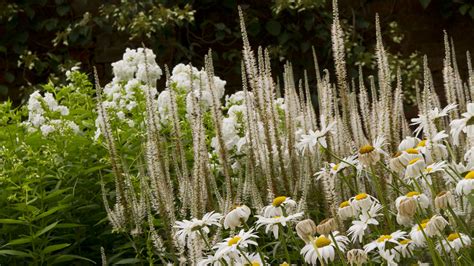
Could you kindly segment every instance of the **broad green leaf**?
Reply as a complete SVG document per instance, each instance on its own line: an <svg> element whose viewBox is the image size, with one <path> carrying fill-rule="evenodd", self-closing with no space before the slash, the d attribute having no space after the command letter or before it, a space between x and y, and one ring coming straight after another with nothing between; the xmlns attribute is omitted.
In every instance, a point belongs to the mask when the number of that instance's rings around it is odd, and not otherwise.
<svg viewBox="0 0 474 266"><path fill-rule="evenodd" d="M58 222L55 222L47 226L40 230L35 234L35 238L36 238L42 235L56 227L56 225L60 222L56 221Z"/></svg>
<svg viewBox="0 0 474 266"><path fill-rule="evenodd" d="M29 224L25 221L12 219L0 219L0 223L5 224Z"/></svg>
<svg viewBox="0 0 474 266"><path fill-rule="evenodd" d="M83 260L88 261L94 264L96 264L95 262L87 258L81 256L75 255L71 255L67 254L69 255L60 255L55 258L52 262L52 264L60 263L69 261L78 260Z"/></svg>
<svg viewBox="0 0 474 266"><path fill-rule="evenodd" d="M70 188L60 189L50 193L43 198L45 200L58 196L69 190L73 189L69 187Z"/></svg>
<svg viewBox="0 0 474 266"><path fill-rule="evenodd" d="M26 252L15 250L0 250L0 255L10 255L24 257L32 257L31 254L26 253Z"/></svg>
<svg viewBox="0 0 474 266"><path fill-rule="evenodd" d="M31 237L24 237L26 238L21 238L9 241L7 245L19 245L32 242L33 238Z"/></svg>
<svg viewBox="0 0 474 266"><path fill-rule="evenodd" d="M60 250L69 246L70 246L70 243L65 243L63 244L59 244L48 246L42 251L43 254L47 254L55 251Z"/></svg>
<svg viewBox="0 0 474 266"><path fill-rule="evenodd" d="M68 206L66 205L62 205L51 208L47 211L40 214L33 219L34 220L38 220L42 218L46 217L62 209L68 208Z"/></svg>

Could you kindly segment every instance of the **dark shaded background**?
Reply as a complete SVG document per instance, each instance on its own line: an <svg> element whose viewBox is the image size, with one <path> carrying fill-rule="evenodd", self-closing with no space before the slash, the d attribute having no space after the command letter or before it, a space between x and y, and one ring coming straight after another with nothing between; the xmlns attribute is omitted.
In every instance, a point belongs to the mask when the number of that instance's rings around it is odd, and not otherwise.
<svg viewBox="0 0 474 266"><path fill-rule="evenodd" d="M240 89L240 50L242 46L236 5L241 5L244 10L251 43L253 47L261 46L269 47L272 55L275 74L280 75L284 64L289 59L293 64L297 77L302 78L302 69L308 69L312 82L314 73L311 46L315 47L322 68L333 68L330 47L331 1L319 0L305 2L308 8L297 10L287 8L276 14L275 9L284 0L272 1L201 0L191 1L141 1L131 7L117 1L86 1L39 0L35 1L0 1L0 100L11 99L17 105L33 90L49 80L60 82L64 77L64 71L76 61L80 61L82 70L91 73L93 66L97 66L102 84L112 79L110 63L120 59L126 47L139 47L143 44L156 52L158 64L172 66L180 62L192 62L194 66L202 67L202 57L211 48L214 52L216 73L228 82L227 88L229 92ZM400 44L392 42L384 36L384 41L390 52L407 56L415 51L427 55L437 89L442 87L442 62L444 54L443 29L447 31L454 41L457 53L457 60L461 74L464 78L467 71L465 51L474 49L474 4L470 1L434 0L341 0L339 4L343 25L354 29L349 37L351 42L364 52L372 52L375 40L374 18L376 13L380 14L382 27L385 31L389 22L397 21L404 38ZM169 22L158 23L151 28L155 31L147 36L147 31L132 37L130 30L120 31L113 25L113 18L107 18L103 8L112 5L125 14L124 19L132 21L137 14L148 11L159 3L163 9L172 8L195 10L193 21ZM348 63L349 74L355 76L357 68L352 65L357 59L349 54ZM373 74L373 67L366 65L363 73ZM31 69L27 67L26 58L35 64ZM54 45L54 38L68 42ZM18 64L21 55L24 62ZM89 19L84 21L86 11ZM12 5L16 6L12 12Z"/></svg>

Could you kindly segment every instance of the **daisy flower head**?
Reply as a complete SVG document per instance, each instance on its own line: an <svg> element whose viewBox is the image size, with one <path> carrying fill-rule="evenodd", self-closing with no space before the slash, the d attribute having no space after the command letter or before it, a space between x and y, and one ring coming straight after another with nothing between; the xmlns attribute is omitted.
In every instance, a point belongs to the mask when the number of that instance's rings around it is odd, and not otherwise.
<svg viewBox="0 0 474 266"><path fill-rule="evenodd" d="M394 247L394 248L401 257L405 258L412 257L413 255L413 253L412 253L415 248L415 244L414 243L411 239L407 238L399 241L397 246Z"/></svg>
<svg viewBox="0 0 474 266"><path fill-rule="evenodd" d="M257 247L258 243L253 240L259 237L254 233L253 229L248 231L242 230L236 235L227 238L223 241L216 244L214 248L216 250L215 257L219 259L226 256L233 258L237 258L240 253L239 249L243 249L247 248L252 245Z"/></svg>
<svg viewBox="0 0 474 266"><path fill-rule="evenodd" d="M302 217L304 213L300 211L300 213L293 214L285 217L286 216L275 216L270 218L258 215L256 216L258 219L256 223L257 225L257 229L263 226L265 226L265 231L267 234L271 232L272 232L275 239L278 239L279 235L279 227L280 225L286 227L287 223L290 222L296 221Z"/></svg>
<svg viewBox="0 0 474 266"><path fill-rule="evenodd" d="M333 122L326 126L324 125L323 124L320 130L312 131L314 130L309 130L308 134L302 134L299 141L295 144L295 147L302 153L304 153L308 149L310 153L314 153L316 151L315 149L318 144L325 148L327 147L326 136L328 133L332 131L334 126L337 122Z"/></svg>
<svg viewBox="0 0 474 266"><path fill-rule="evenodd" d="M461 132L463 132L470 138L474 137L474 121L473 123L474 117L474 103L468 103L467 106L467 112L463 113L462 116L464 118L452 120L450 124L450 129L451 127L450 133L452 136L454 145L459 145L459 136Z"/></svg>
<svg viewBox="0 0 474 266"><path fill-rule="evenodd" d="M351 155L353 156L349 156L342 159L340 163L331 163L329 164L330 168L330 173L333 175L335 175L344 169L352 165L358 166L358 160L356 159L357 155Z"/></svg>
<svg viewBox="0 0 474 266"><path fill-rule="evenodd" d="M426 131L429 129L430 121L433 121L439 118L446 116L450 111L454 110L457 106L456 104L451 103L441 110L440 111L437 107L429 111L428 110L428 114L421 114L416 118L412 118L411 121L412 121L411 125L416 125L417 127L414 132L416 136L417 134L418 136L421 131Z"/></svg>
<svg viewBox="0 0 474 266"><path fill-rule="evenodd" d="M220 226L219 222L222 217L221 213L209 212L204 215L202 219L198 219L194 218L190 220L176 221L174 227L178 230L175 235L177 237L178 241L181 245L185 245L187 239L194 239L198 237L201 233L208 234L210 231L209 227L213 225Z"/></svg>
<svg viewBox="0 0 474 266"><path fill-rule="evenodd" d="M355 216L356 213L353 207L350 203L349 201L343 201L339 206L337 213L341 220L346 220Z"/></svg>
<svg viewBox="0 0 474 266"><path fill-rule="evenodd" d="M419 176L423 171L425 168L426 164L424 159L419 157L417 157L415 158L410 160L407 164L405 174L405 178L410 178Z"/></svg>
<svg viewBox="0 0 474 266"><path fill-rule="evenodd" d="M437 249L441 251L444 248L448 253L454 250L454 251L458 252L461 248L466 247L470 247L471 245L471 238L467 235L460 233L458 233L454 232L447 236L446 239L441 240L439 244L437 245Z"/></svg>
<svg viewBox="0 0 474 266"><path fill-rule="evenodd" d="M388 235L381 235L375 240L369 243L364 246L364 251L369 252L375 249L377 249L380 251L384 251L387 243L392 243L396 245L398 245L400 241L406 239L406 232L399 230L396 231Z"/></svg>
<svg viewBox="0 0 474 266"><path fill-rule="evenodd" d="M444 171L444 170L447 166L447 164L445 161L441 161L439 162L433 163L427 166L426 167L423 171L423 174L427 175L430 174L435 174L433 173Z"/></svg>
<svg viewBox="0 0 474 266"><path fill-rule="evenodd" d="M380 223L375 219L382 214L379 213L382 208L382 204L375 203L366 211L362 212L359 216L359 220L354 220L348 230L348 235L351 236L351 241L355 243L357 241L361 243L369 224L376 225Z"/></svg>
<svg viewBox="0 0 474 266"><path fill-rule="evenodd" d="M381 155L387 155L387 153L381 149L386 144L384 138L379 136L375 140L371 146L371 144L367 144L359 148L358 159L359 161L364 167L368 167L375 164L381 159Z"/></svg>
<svg viewBox="0 0 474 266"><path fill-rule="evenodd" d="M304 256L304 261L310 264L316 265L318 260L323 264L334 261L337 247L342 252L344 252L349 241L347 237L339 234L336 230L333 234L335 243L331 237L324 235L315 238L309 243L304 246L301 251L300 254Z"/></svg>
<svg viewBox="0 0 474 266"><path fill-rule="evenodd" d="M273 203L269 205L264 207L262 212L264 217L268 217L281 216L283 215L283 211L282 207L284 207L286 212L288 213L292 213L295 209L297 205L297 203L289 197L283 196L279 196L275 198L274 197Z"/></svg>
<svg viewBox="0 0 474 266"><path fill-rule="evenodd" d="M421 140L419 138L415 137L407 136L406 138L401 141L398 147L398 150L401 151L405 151L409 149L414 149Z"/></svg>
<svg viewBox="0 0 474 266"><path fill-rule="evenodd" d="M225 216L224 223L224 228L227 229L229 228L234 229L240 226L247 221L251 213L251 212L250 208L245 205L241 205L236 207L232 210Z"/></svg>
<svg viewBox="0 0 474 266"><path fill-rule="evenodd" d="M426 237L429 237L428 236L425 229L429 220L430 219L426 219L422 221L420 222L422 223L413 226L409 234L414 244L419 247L424 247L426 246Z"/></svg>
<svg viewBox="0 0 474 266"><path fill-rule="evenodd" d="M350 199L349 201L352 207L353 206L355 210L361 211L365 211L369 209L373 204L374 203L378 203L378 200L374 197L368 194L363 192L364 193L359 193L359 194L351 198Z"/></svg>
<svg viewBox="0 0 474 266"><path fill-rule="evenodd" d="M423 209L427 209L428 208L430 204L430 200L429 199L426 195L416 191L411 191L404 195L397 198L395 202L396 209L399 211L400 211L400 206L402 202L410 198L412 198L415 200L416 200L417 205Z"/></svg>
<svg viewBox="0 0 474 266"><path fill-rule="evenodd" d="M472 170L465 174L464 178L457 183L456 188L456 193L459 195L470 195L471 193L474 189L474 170Z"/></svg>

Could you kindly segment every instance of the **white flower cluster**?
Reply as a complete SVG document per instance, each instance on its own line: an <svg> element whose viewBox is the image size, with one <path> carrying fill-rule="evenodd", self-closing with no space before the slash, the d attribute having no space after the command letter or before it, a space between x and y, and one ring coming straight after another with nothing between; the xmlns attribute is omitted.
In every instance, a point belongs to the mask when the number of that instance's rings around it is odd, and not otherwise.
<svg viewBox="0 0 474 266"><path fill-rule="evenodd" d="M135 110L139 102L139 94L147 90L151 90L153 97L157 96L156 82L162 75L162 71L155 61L156 57L152 50L143 48L133 49L127 48L123 56L122 60L112 63L114 76L113 80L104 87L103 93L104 99L102 103L106 109L116 114L113 117L127 124L131 127L135 126L135 121L127 115ZM101 118L99 116L96 121L96 126L97 130L94 138L97 139L101 133L99 123Z"/></svg>
<svg viewBox="0 0 474 266"><path fill-rule="evenodd" d="M51 133L57 131L63 131L69 129L76 133L80 132L78 125L73 122L63 118L65 116L69 115L69 110L66 106L60 105L52 94L48 92L43 96L37 91L30 95L27 108L29 112L28 120L23 123L28 129L28 131L33 132L40 130L43 136L47 136Z"/></svg>

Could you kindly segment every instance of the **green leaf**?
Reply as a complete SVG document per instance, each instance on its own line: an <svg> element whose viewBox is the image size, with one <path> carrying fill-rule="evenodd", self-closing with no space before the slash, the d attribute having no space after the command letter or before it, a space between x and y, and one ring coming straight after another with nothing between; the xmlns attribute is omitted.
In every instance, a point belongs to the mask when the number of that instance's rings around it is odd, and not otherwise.
<svg viewBox="0 0 474 266"><path fill-rule="evenodd" d="M31 254L26 253L26 252L15 250L0 250L0 255L10 255L24 257L32 257Z"/></svg>
<svg viewBox="0 0 474 266"><path fill-rule="evenodd" d="M0 219L0 223L5 224L29 224L25 221L12 219Z"/></svg>
<svg viewBox="0 0 474 266"><path fill-rule="evenodd" d="M34 220L38 220L42 218L46 217L58 211L59 210L64 209L69 207L66 205L61 205L52 208L45 212L40 214L33 219Z"/></svg>
<svg viewBox="0 0 474 266"><path fill-rule="evenodd" d="M70 246L70 243L62 243L64 244L59 244L48 246L42 251L43 254L47 254L55 251L60 250L69 246Z"/></svg>
<svg viewBox="0 0 474 266"><path fill-rule="evenodd" d="M463 15L465 15L467 12L470 6L467 4L463 4L463 6L462 4L460 8L459 6L459 12Z"/></svg>
<svg viewBox="0 0 474 266"><path fill-rule="evenodd" d="M64 224L59 224L55 227L58 228L67 228L82 227L87 225L72 223L62 223Z"/></svg>
<svg viewBox="0 0 474 266"><path fill-rule="evenodd" d="M420 3L425 10L429 4L430 4L431 0L419 0L420 2Z"/></svg>
<svg viewBox="0 0 474 266"><path fill-rule="evenodd" d="M55 222L45 227L37 232L34 237L36 238L42 235L56 227L56 225L60 222L56 221L58 222Z"/></svg>
<svg viewBox="0 0 474 266"><path fill-rule="evenodd" d="M33 238L31 237L24 237L26 238L21 238L9 241L7 245L19 245L32 242Z"/></svg>
<svg viewBox="0 0 474 266"><path fill-rule="evenodd" d="M63 16L67 14L70 10L70 7L67 5L61 5L56 8L56 10L59 15L59 16Z"/></svg>
<svg viewBox="0 0 474 266"><path fill-rule="evenodd" d="M52 262L52 264L60 263L75 260L83 260L88 261L94 264L96 264L95 262L87 258L81 256L75 255L71 255L67 254L69 255L60 255L55 258Z"/></svg>
<svg viewBox="0 0 474 266"><path fill-rule="evenodd" d="M281 25L278 21L274 20L271 20L266 23L266 29L271 35L278 36L280 34L281 30Z"/></svg>

